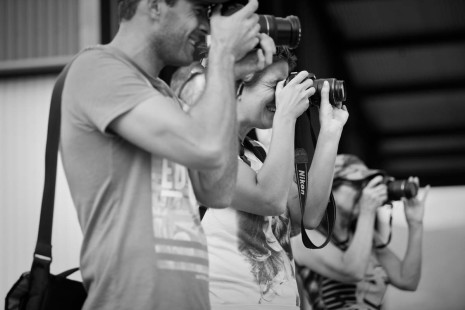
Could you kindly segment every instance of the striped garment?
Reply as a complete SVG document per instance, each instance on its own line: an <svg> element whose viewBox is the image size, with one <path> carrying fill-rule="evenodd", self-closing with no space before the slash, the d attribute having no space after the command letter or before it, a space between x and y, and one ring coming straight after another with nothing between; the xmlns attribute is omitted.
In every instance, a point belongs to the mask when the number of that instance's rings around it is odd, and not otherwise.
<svg viewBox="0 0 465 310"><path fill-rule="evenodd" d="M388 284L386 271L380 265L373 252L366 272L365 277L362 281L355 283L343 283L323 276L307 268L297 264L297 270L301 291L303 310L337 310L335 309L353 310L357 309L362 310L377 310L381 309L383 298Z"/></svg>

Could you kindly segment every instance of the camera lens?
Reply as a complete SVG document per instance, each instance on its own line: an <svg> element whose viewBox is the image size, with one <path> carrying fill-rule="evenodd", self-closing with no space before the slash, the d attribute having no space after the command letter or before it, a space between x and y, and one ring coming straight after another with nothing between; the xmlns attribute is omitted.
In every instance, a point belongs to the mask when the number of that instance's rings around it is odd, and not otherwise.
<svg viewBox="0 0 465 310"><path fill-rule="evenodd" d="M269 15L259 15L260 32L269 35L274 41L277 46L287 46L292 49L297 48L300 42L301 34L301 27L299 18L296 16L288 16L284 18L276 17Z"/></svg>
<svg viewBox="0 0 465 310"><path fill-rule="evenodd" d="M394 180L387 183L388 199L388 200L393 201L399 200L404 197L408 199L412 198L416 196L418 192L418 186L417 184L412 182L408 182L407 180Z"/></svg>
<svg viewBox="0 0 465 310"><path fill-rule="evenodd" d="M347 99L346 98L345 84L343 80L335 80L334 83L334 98L336 102L343 102Z"/></svg>
<svg viewBox="0 0 465 310"><path fill-rule="evenodd" d="M316 90L315 94L310 98L312 103L319 106L321 101L321 91L323 87L324 81L328 81L330 87L329 96L330 105L337 106L346 100L346 94L345 85L343 80L338 80L334 78L329 78L327 79L314 79L314 86Z"/></svg>
<svg viewBox="0 0 465 310"><path fill-rule="evenodd" d="M321 91L323 87L324 81L328 81L330 87L329 94L329 100L330 104L334 106L338 106L346 100L346 94L345 85L343 80L338 80L334 78L320 79L316 79L314 73L309 73L309 77L314 81L313 86L316 90L314 95L309 99L313 105L319 106L321 101ZM295 72L291 72L285 81L284 86L295 77L299 73Z"/></svg>
<svg viewBox="0 0 465 310"><path fill-rule="evenodd" d="M296 16L291 15L284 18L271 15L258 15L260 28L260 33L264 33L268 35L273 39L276 46L286 46L292 49L298 47L301 37L301 26L299 18ZM235 2L237 1L232 1L223 5L222 14L226 16L232 15L244 6L243 1Z"/></svg>

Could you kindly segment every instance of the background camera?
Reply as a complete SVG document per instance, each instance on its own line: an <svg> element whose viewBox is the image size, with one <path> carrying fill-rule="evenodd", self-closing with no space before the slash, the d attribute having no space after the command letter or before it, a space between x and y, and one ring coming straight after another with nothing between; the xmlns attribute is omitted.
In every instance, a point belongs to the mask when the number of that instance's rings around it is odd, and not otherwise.
<svg viewBox="0 0 465 310"><path fill-rule="evenodd" d="M410 199L414 197L418 194L418 190L419 188L417 184L413 182L409 182L408 180L396 180L392 177L385 177L383 181L387 186L388 198L389 201L394 201L401 200L401 198L405 198Z"/></svg>

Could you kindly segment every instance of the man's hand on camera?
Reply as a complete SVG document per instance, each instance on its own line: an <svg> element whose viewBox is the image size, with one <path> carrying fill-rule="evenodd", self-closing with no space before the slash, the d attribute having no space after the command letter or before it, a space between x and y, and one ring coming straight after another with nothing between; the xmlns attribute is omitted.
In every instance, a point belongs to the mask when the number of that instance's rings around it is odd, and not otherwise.
<svg viewBox="0 0 465 310"><path fill-rule="evenodd" d="M417 196L410 199L403 198L404 210L407 222L409 225L422 224L423 222L425 202L428 195L430 188L428 184L421 192L419 192ZM414 182L419 186L419 181L418 177L409 177L408 182Z"/></svg>
<svg viewBox="0 0 465 310"><path fill-rule="evenodd" d="M309 108L309 98L315 91L312 80L307 78L308 76L308 72L302 71L284 87L284 81L281 81L277 84L275 92L275 99L276 109L275 116L281 116L286 118L295 120L304 112Z"/></svg>
<svg viewBox="0 0 465 310"><path fill-rule="evenodd" d="M321 91L321 99L319 117L322 130L323 129L340 132L347 121L349 116L347 108L344 104L339 107L335 107L330 104L329 99L329 91L330 89L329 84L326 80Z"/></svg>
<svg viewBox="0 0 465 310"><path fill-rule="evenodd" d="M374 212L378 207L382 206L387 199L387 186L382 182L383 178L382 176L377 176L370 180L366 186L362 190L361 196L359 201L360 209L360 214L363 212Z"/></svg>
<svg viewBox="0 0 465 310"><path fill-rule="evenodd" d="M249 2L242 8L230 16L221 16L221 5L217 5L213 10L210 22L211 28L211 50L219 49L221 53L230 52L234 58L235 61L241 59L259 43L259 33L260 27L258 23L258 15L254 13L258 7L258 0L249 0Z"/></svg>
<svg viewBox="0 0 465 310"><path fill-rule="evenodd" d="M273 56L276 52L276 47L272 38L265 34L260 33L258 34L259 42L259 48L253 50L248 53L241 59L236 62L234 69L234 73L237 80L243 80L249 75L257 71L260 71L273 62Z"/></svg>

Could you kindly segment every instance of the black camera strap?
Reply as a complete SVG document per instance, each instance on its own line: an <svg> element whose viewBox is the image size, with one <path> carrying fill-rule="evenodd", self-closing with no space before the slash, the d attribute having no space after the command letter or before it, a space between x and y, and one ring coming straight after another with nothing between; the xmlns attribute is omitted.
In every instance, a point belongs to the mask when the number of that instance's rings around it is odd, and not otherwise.
<svg viewBox="0 0 465 310"><path fill-rule="evenodd" d="M308 179L308 172L309 168L308 164L309 160L308 154L305 148L297 148L295 151L295 172L302 217L301 218L301 229L302 241L307 248L314 249L320 249L327 245L331 239L333 229L335 220L335 201L331 193L329 202L325 212L328 234L327 238L323 244L318 246L311 241L307 234L303 223L303 219L307 197ZM246 136L243 142L243 147L253 153L260 161L264 162L266 158L266 151L262 148L260 144ZM316 137L309 120L310 116L304 115L308 122L312 138L313 145L316 146ZM244 151L241 146L240 153L240 157L246 164L250 165L250 161L244 156Z"/></svg>
<svg viewBox="0 0 465 310"><path fill-rule="evenodd" d="M47 135L45 161L45 177L39 226L38 237L34 254L34 263L45 265L47 269L52 260L52 248L51 243L54 206L57 163L60 130L61 118L61 97L65 79L69 68L71 64L71 61L61 72L56 81L52 94L49 116Z"/></svg>
<svg viewBox="0 0 465 310"><path fill-rule="evenodd" d="M330 193L329 201L325 213L327 229L326 228L327 234L326 239L322 244L318 246L313 243L307 235L303 221L307 196L308 180L308 164L313 158L314 150L317 143L317 139L311 121L311 117L310 108L298 118L296 126L295 153L295 173L298 190L301 209L301 235L303 243L307 248L314 249L320 249L326 246L330 242L334 226L336 214L336 207L333 195ZM306 133L310 132L312 145L308 145L308 138ZM311 159L309 158L309 154L311 155Z"/></svg>

